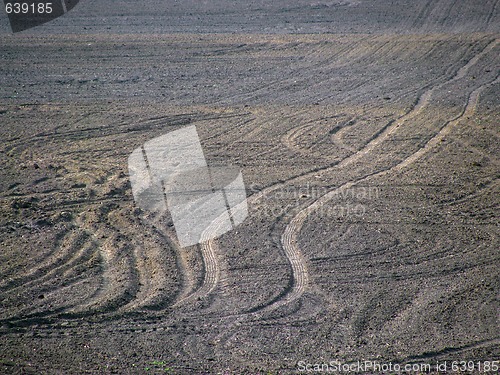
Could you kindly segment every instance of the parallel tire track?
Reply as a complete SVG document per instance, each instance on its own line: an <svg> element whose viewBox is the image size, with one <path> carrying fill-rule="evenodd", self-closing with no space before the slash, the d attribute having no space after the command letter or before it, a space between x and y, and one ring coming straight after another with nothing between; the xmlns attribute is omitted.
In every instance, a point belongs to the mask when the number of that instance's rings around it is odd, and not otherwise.
<svg viewBox="0 0 500 375"><path fill-rule="evenodd" d="M388 169L370 174L355 181L348 182L329 192L301 211L295 216L286 228L282 238L283 248L289 259L293 269L294 285L292 292L287 297L284 303L288 303L301 296L307 284L307 271L298 244L298 236L307 217L313 212L337 196L340 191L350 188L373 177L382 175L405 168L421 157L440 142L449 132L453 126L465 116L470 114L474 111L477 104L480 92L489 85L497 83L499 78L476 89L470 94L465 108L457 117L447 122L439 132L427 141L425 145L396 165ZM373 140L360 152L340 163L344 165L351 163L363 155L370 152L404 122L415 117L429 102L433 92L446 84L443 83L423 94L413 110L396 122L377 138ZM484 48L482 52L473 58L463 67L456 74L448 83L452 82L464 77L470 67L477 63L479 59L488 53L498 44L498 40L494 40Z"/></svg>
<svg viewBox="0 0 500 375"><path fill-rule="evenodd" d="M368 155L384 141L388 139L402 124L416 117L429 103L435 91L446 85L465 77L469 69L477 63L482 57L488 53L498 44L498 40L493 40L479 53L474 56L449 79L423 92L412 109L395 121L391 121L387 126L373 136L364 147L333 166L329 166L291 178L287 181L272 185L249 197L248 204L257 201L271 192L283 186L284 182L291 182L322 173L329 172L350 165L362 157ZM384 173L395 168L391 168L385 171L373 173L357 180L346 183L322 197L298 213L287 226L282 236L281 240L284 253L288 260L292 271L292 286L289 291L278 300L267 305L263 305L261 309L266 311L274 309L289 303L300 297L304 291L308 281L307 270L304 259L297 244L297 238L305 220L311 213L319 208L342 190L350 188L356 184L365 180L370 177ZM208 284L200 289L204 292L197 293L196 297L200 298L211 292L216 287L212 284L219 279L219 269L215 255L217 246L215 239L211 239L202 246L202 250L207 263L211 264L208 272L213 272L214 274L205 278ZM261 310L259 309L252 312L254 314ZM217 220L213 223L218 226Z"/></svg>
<svg viewBox="0 0 500 375"><path fill-rule="evenodd" d="M498 82L498 76L494 81L482 85L471 92L463 109L459 115L445 123L443 127L422 146L416 151L397 164L387 169L369 174L355 180L350 181L327 193L297 213L284 230L281 240L283 249L289 261L292 271L292 285L288 292L279 299L249 313L227 316L226 319L236 318L231 325L235 328L217 336L216 341L228 343L242 324L252 324L258 322L264 313L275 310L292 302L299 299L303 294L308 286L309 278L306 263L298 244L298 238L305 221L312 213L336 197L343 190L349 189L360 183L365 182L374 177L382 176L409 166L438 144L460 120L474 112L481 92L488 86ZM434 91L447 83L445 82L423 93L414 108L371 141L364 148L338 165L348 165L372 150L398 128L403 122L413 118L428 104ZM455 76L449 82L452 82L465 76L468 70L472 66L482 57L488 53L498 44L498 40L494 40L485 47L483 51L470 60L464 67L460 68ZM269 318L275 320L281 318ZM328 167L325 171L332 169Z"/></svg>

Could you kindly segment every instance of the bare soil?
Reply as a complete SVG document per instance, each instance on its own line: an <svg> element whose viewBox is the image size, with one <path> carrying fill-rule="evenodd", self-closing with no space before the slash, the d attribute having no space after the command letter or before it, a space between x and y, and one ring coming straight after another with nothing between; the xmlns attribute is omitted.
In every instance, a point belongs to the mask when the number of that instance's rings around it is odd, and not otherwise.
<svg viewBox="0 0 500 375"><path fill-rule="evenodd" d="M192 374L300 374L299 363L378 361L382 363L435 363L439 361L491 361L500 359L499 290L500 104L498 2L433 1L386 5L382 1L308 2L217 2L211 7L164 4L172 13L164 20L152 16L157 2L147 3L136 15L126 0L121 8L101 5L89 0L44 28L14 35L0 33L0 374L134 374L157 373ZM151 224L133 202L127 167L127 156L143 142L187 125L196 125L209 165L235 165L243 171L250 215L234 230L198 246L180 249L169 217ZM95 14L110 14L108 21L90 17L92 5Z"/></svg>

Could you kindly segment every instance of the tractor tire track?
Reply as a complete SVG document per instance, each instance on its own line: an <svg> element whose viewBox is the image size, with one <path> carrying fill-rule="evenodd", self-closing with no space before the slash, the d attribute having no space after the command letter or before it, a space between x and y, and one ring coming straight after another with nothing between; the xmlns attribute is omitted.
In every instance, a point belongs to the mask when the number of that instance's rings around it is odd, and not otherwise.
<svg viewBox="0 0 500 375"><path fill-rule="evenodd" d="M415 19L412 25L412 28L419 29L421 29L427 19L432 11L435 5L435 1L433 0L428 0L426 4L424 5Z"/></svg>
<svg viewBox="0 0 500 375"><path fill-rule="evenodd" d="M244 315L256 317L265 312L274 310L279 307L288 304L301 296L309 282L305 261L298 247L297 242L301 227L309 215L327 201L328 201L328 194L297 213L285 229L281 238L283 252L289 263L291 270L291 286L280 298L265 306L261 306ZM479 54L473 58L454 75L451 79L425 91L419 98L414 108L394 122L390 123L382 130L369 139L368 143L354 154L333 165L319 168L314 171L295 176L284 182L272 185L249 197L249 202L256 202L267 194L289 182L309 177L314 174L331 171L349 165L363 156L370 153L383 141L393 134L401 124L415 117L426 107L435 91L444 85L464 77L468 70L472 66L495 46L497 42L492 42ZM141 277L137 275L137 250L129 249L132 254L127 266L132 282L119 297L113 298L115 302L109 301L109 294L115 295L119 292L113 285L112 278L119 278L109 273L109 269L112 262L113 252L110 247L109 251L104 251L103 274L108 274L100 292L98 292L92 302L84 303L85 308L99 305L98 311L104 312L119 308L123 311L131 311L148 304L143 297L138 297L138 293L145 295L138 286ZM218 248L214 239L202 243L200 247L204 259L205 267L204 280L201 286L197 291L177 300L173 306L183 305L207 296L214 290L220 278L220 267L217 260ZM335 190L348 188L376 174L372 174L354 182L348 182ZM411 163L427 151L418 151L414 157L410 157L402 167ZM470 103L476 102L479 92L474 92L469 99ZM438 142L434 141L430 143L433 146ZM471 111L468 105L467 114ZM390 170L396 170L394 166ZM144 276L147 271L143 270Z"/></svg>
<svg viewBox="0 0 500 375"><path fill-rule="evenodd" d="M312 204L301 211L295 216L286 228L282 238L282 244L294 271L294 287L288 297L284 301L283 305L301 296L307 284L307 270L297 243L299 234L307 217L312 213L338 195L340 191L348 189L375 176L382 176L394 171L398 171L409 166L438 144L445 137L461 118L474 112L481 91L489 85L494 84L498 81L498 76L495 80L476 89L470 94L465 107L459 115L445 124L439 132L427 141L425 145L396 165L388 169L370 174L355 181L348 182L324 195ZM404 122L417 116L429 102L433 92L446 84L443 83L423 94L413 110L391 126L378 137L374 139L360 152L342 161L339 165L348 165L360 157L370 152ZM474 57L463 67L457 73L448 83L464 77L470 67L477 63L479 59L491 51L498 44L498 40L494 40L479 54ZM278 301L277 306L282 305Z"/></svg>
<svg viewBox="0 0 500 375"><path fill-rule="evenodd" d="M202 254L204 265L204 272L202 285L197 290L177 301L174 306L184 305L195 301L200 300L210 294L215 289L220 278L220 268L217 256L218 247L215 241L211 237L211 233L217 233L220 226L225 225L225 220L223 217L219 217L202 233L201 240L199 247ZM211 238L208 241L207 238Z"/></svg>
<svg viewBox="0 0 500 375"><path fill-rule="evenodd" d="M434 92L446 85L465 77L469 69L477 63L480 59L491 51L499 43L496 39L489 43L482 51L473 57L453 75L450 79L430 88L421 94L412 109L398 119L389 123L370 138L365 146L355 153L332 165L320 168L312 172L308 172L279 183L270 186L247 198L249 204L258 200L287 183L313 176L319 173L329 172L349 165L371 152L384 141L388 139L403 123L416 117L429 103ZM314 211L328 201L340 191L344 189L348 189L372 176L377 175L383 171L370 174L354 182L348 182L319 199L298 213L286 228L281 239L284 253L288 260L292 271L291 287L281 298L282 302L274 300L270 305L266 305L252 312L253 315L262 309L273 310L273 305L277 308L293 301L300 297L304 291L308 281L307 271L303 257L297 245L297 237L306 218ZM219 279L216 252L216 240L212 239L203 244L204 257L211 264L210 269L215 274L207 278L211 285L202 290L209 293L215 288L212 283ZM203 297L197 293L198 298Z"/></svg>
<svg viewBox="0 0 500 375"><path fill-rule="evenodd" d="M293 301L300 297L304 291L308 281L307 270L300 250L297 245L298 235L307 217L313 212L338 195L340 191L349 189L361 182L365 181L374 176L385 174L395 169L396 165L387 170L379 172L375 172L355 181L348 182L328 193L298 213L287 226L282 236L282 244L284 251L288 258L293 271L292 278L292 287L287 295L280 301L276 301L269 305L262 308L267 310L277 308ZM370 153L382 142L395 132L402 124L418 115L428 104L434 92L445 85L465 77L469 69L498 44L498 40L493 40L478 54L471 59L467 64L460 68L450 80L437 85L422 94L413 109L396 121L389 123L387 127L372 137L366 146L354 154L346 158L332 168L326 168L319 172L324 172L350 165L363 156ZM449 127L453 126L465 113L469 114L475 108L479 93L488 85L483 85L472 93L468 101L466 109L456 118L450 121L442 130L446 135L449 131ZM400 169L408 165L428 151L429 147L420 150L416 151L417 157L408 157ZM444 137L443 135L431 143L432 147ZM496 80L490 83L495 84Z"/></svg>
<svg viewBox="0 0 500 375"><path fill-rule="evenodd" d="M79 248L78 244L82 244L82 247L87 240L82 233L75 232L71 229L57 236L60 238L55 242L54 250L49 253L47 257L39 261L39 266L29 271L28 273L4 280L0 285L0 291L6 292L20 288L26 285L30 285L47 279L48 275L55 273L58 270L75 260L73 252ZM65 241L69 241L69 245L63 244ZM75 243L77 248L74 247Z"/></svg>
<svg viewBox="0 0 500 375"><path fill-rule="evenodd" d="M403 363L414 361L423 360L444 356L448 356L452 354L462 353L470 350L482 348L493 347L500 345L500 337L491 339L479 341L457 347L447 347L441 350L423 353L424 354L413 356L407 357L402 360Z"/></svg>
<svg viewBox="0 0 500 375"><path fill-rule="evenodd" d="M304 223L308 216L328 202L338 196L339 192L349 189L360 183L365 182L374 177L379 177L407 167L421 157L432 148L436 146L460 120L473 112L477 105L480 93L488 86L494 84L498 81L498 76L494 81L484 84L472 91L469 95L465 106L459 115L449 121L431 138L423 146L399 163L387 169L369 174L353 181L350 181L327 193L299 212L286 227L281 238L283 249L289 261L292 271L292 283L286 294L282 295L280 299L272 301L267 305L243 314L226 316L225 319L234 319L230 325L235 328L216 337L217 342L229 342L233 336L237 334L235 330L243 324L260 324L264 313L273 311L300 298L307 288L309 279L306 262L298 245L298 238ZM359 152L339 164L348 165L364 155L382 141L381 137L386 138L406 120L414 118L429 102L435 89L442 87L444 83L422 94L414 109L408 113L375 138ZM472 66L482 57L488 53L498 44L498 40L494 40L457 72L450 82L454 81L465 76L468 70ZM269 318L274 321L281 318ZM491 262L487 260L485 264Z"/></svg>

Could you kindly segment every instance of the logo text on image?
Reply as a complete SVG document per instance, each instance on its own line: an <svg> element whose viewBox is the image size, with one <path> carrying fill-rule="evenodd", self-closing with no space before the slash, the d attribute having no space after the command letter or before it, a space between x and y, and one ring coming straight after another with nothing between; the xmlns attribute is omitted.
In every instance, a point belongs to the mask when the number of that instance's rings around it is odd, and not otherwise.
<svg viewBox="0 0 500 375"><path fill-rule="evenodd" d="M4 0L4 9L8 17L13 33L23 31L46 23L60 17L71 10L78 4L79 0L25 0L21 1L17 0Z"/></svg>
<svg viewBox="0 0 500 375"><path fill-rule="evenodd" d="M136 203L143 210L156 213L170 211L180 246L184 247L207 241L229 231L241 223L248 214L245 188L241 171L233 167L208 167L196 128L192 125L166 134L148 141L142 146L133 151L128 160L128 164L133 195Z"/></svg>

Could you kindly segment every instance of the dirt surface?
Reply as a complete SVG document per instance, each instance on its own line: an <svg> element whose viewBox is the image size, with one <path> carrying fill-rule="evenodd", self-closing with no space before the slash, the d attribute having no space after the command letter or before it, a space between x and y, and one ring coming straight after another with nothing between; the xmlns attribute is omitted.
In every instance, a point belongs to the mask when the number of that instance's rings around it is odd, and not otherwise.
<svg viewBox="0 0 500 375"><path fill-rule="evenodd" d="M0 34L0 374L156 374L283 374L310 373L313 365L375 361L381 364L430 364L445 363L450 374L453 361L475 361L473 371L485 373L485 361L500 360L499 290L500 62L499 1L449 1L387 2L377 1L173 2L149 1L136 11L136 1L112 1L110 5L88 0L57 21L17 35ZM127 168L128 155L144 142L187 125L196 125L207 161L212 166L234 165L243 171L250 215L237 229L197 246L179 248L171 221L167 216L152 224L134 203ZM359 373L397 373L364 368Z"/></svg>

